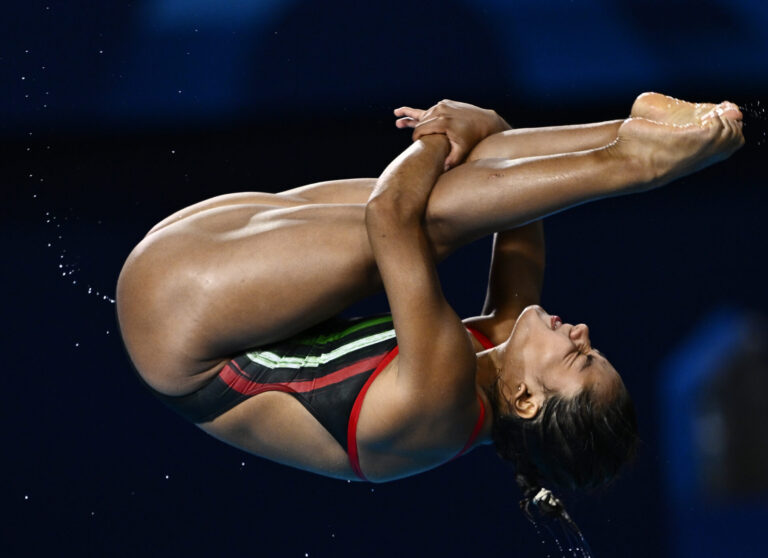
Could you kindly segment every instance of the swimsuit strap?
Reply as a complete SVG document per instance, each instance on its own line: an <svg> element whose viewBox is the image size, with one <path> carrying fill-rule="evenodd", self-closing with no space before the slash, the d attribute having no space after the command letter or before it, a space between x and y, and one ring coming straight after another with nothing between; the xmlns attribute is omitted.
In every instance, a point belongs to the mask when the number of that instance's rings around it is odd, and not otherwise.
<svg viewBox="0 0 768 558"><path fill-rule="evenodd" d="M465 328L476 338L485 349L491 349L496 346L491 342L489 338L482 333L476 329L472 327L465 324Z"/></svg>

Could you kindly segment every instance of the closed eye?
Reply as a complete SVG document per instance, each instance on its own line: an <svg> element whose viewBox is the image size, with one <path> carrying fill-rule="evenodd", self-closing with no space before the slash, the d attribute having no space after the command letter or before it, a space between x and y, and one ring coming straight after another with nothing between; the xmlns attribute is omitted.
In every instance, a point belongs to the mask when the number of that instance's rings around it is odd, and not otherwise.
<svg viewBox="0 0 768 558"><path fill-rule="evenodd" d="M591 354L587 354L584 363L581 368L581 370L583 370L591 365L593 361L593 357Z"/></svg>

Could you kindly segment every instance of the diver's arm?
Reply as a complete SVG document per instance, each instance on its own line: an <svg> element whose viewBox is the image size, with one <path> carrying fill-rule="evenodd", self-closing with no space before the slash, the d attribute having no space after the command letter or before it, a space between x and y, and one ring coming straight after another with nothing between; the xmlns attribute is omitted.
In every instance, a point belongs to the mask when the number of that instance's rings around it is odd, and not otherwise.
<svg viewBox="0 0 768 558"><path fill-rule="evenodd" d="M391 309L399 347L397 382L408 399L418 402L418 407L454 406L463 402L475 403L475 357L461 321L444 298L436 269L434 254L423 227L423 216L429 195L442 170L445 157L449 151L449 142L444 135L428 135L416 141L382 173L366 207L366 225L371 245Z"/></svg>
<svg viewBox="0 0 768 558"><path fill-rule="evenodd" d="M496 345L507 339L521 311L527 306L539 303L541 294L545 264L545 245L542 219L524 226L495 234L494 237L488 287L482 315L463 321L479 331Z"/></svg>

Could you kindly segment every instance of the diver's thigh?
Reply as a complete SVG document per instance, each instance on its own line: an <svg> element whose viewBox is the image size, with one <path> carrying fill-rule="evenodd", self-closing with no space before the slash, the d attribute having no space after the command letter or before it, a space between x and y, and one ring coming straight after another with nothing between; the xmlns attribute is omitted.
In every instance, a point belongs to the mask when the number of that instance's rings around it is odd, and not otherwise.
<svg viewBox="0 0 768 558"><path fill-rule="evenodd" d="M366 204L376 183L376 178L357 178L353 179L334 180L315 183L295 188L279 193L279 197L289 201L298 202L306 204Z"/></svg>
<svg viewBox="0 0 768 558"><path fill-rule="evenodd" d="M216 334L205 343L213 353L222 354L286 338L336 314L378 287L377 274L364 223L364 205L332 205L322 204L279 209L253 219L234 235L226 235L212 240L199 264L211 278L207 288L211 305L205 317Z"/></svg>
<svg viewBox="0 0 768 558"><path fill-rule="evenodd" d="M187 373L196 374L217 360L259 345L286 338L338 313L352 303L379 288L378 279L364 224L364 206L347 204L268 208L247 205L219 207L184 219L148 236L128 258L118 284L118 314L126 345L138 369L151 368L163 376L183 368Z"/></svg>

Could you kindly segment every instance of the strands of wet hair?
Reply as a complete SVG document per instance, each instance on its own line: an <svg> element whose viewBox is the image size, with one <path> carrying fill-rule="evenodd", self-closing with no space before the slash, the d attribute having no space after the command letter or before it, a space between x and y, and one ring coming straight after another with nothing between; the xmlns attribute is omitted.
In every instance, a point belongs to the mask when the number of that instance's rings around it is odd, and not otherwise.
<svg viewBox="0 0 768 558"><path fill-rule="evenodd" d="M563 509L561 514L554 517L538 513L541 517L537 520L530 512L526 512L526 516L532 524L538 535L543 535L540 526L546 531L553 542L561 558L594 558L591 549L586 539L576 524ZM542 537L541 541L546 547L546 541ZM545 555L549 558L553 555L549 552Z"/></svg>
<svg viewBox="0 0 768 558"><path fill-rule="evenodd" d="M542 525L553 541L561 558L592 558L592 553L589 545L578 526L568 513L563 503L549 490L541 487L537 487L526 478L518 475L518 483L524 490L524 498L520 502L520 507L526 517L533 525L538 535L542 535L538 525ZM545 540L542 538L542 544L546 545Z"/></svg>

